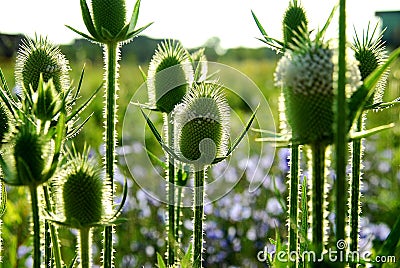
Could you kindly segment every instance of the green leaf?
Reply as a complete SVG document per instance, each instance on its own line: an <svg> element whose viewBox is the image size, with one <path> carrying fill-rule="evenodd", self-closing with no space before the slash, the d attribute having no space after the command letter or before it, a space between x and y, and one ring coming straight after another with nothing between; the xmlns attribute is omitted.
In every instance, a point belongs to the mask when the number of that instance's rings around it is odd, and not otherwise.
<svg viewBox="0 0 400 268"><path fill-rule="evenodd" d="M93 99L97 94L103 86L103 84L99 86L85 102L74 111L68 116L66 122L68 122L74 118L74 117L79 115L80 113L86 109Z"/></svg>
<svg viewBox="0 0 400 268"><path fill-rule="evenodd" d="M252 16L254 20L255 21L257 26L261 33L264 37L268 36L268 35L263 27L259 21L257 17L253 11L251 9Z"/></svg>
<svg viewBox="0 0 400 268"><path fill-rule="evenodd" d="M321 40L323 37L333 18L336 11L339 6L337 3L332 10L326 22L323 27L316 35L316 40Z"/></svg>
<svg viewBox="0 0 400 268"><path fill-rule="evenodd" d="M397 245L399 244L400 238L400 217L397 217L397 219L391 231L386 239L383 244L378 254L378 256L394 256L395 254L396 249L398 249Z"/></svg>
<svg viewBox="0 0 400 268"><path fill-rule="evenodd" d="M146 25L132 32L129 32L127 35L127 39L133 38L140 34L142 32L154 23L152 22L150 23L149 23Z"/></svg>
<svg viewBox="0 0 400 268"><path fill-rule="evenodd" d="M80 3L82 15L83 20L87 29L94 39L99 39L99 36L97 32L93 23L93 22L90 11L86 3L86 0L80 0Z"/></svg>
<svg viewBox="0 0 400 268"><path fill-rule="evenodd" d="M147 80L147 76L145 72L143 70L139 64L139 68L138 66L140 72L143 79L143 82L146 82Z"/></svg>
<svg viewBox="0 0 400 268"><path fill-rule="evenodd" d="M167 268L165 263L164 262L164 261L161 255L157 252L157 264L158 268Z"/></svg>
<svg viewBox="0 0 400 268"><path fill-rule="evenodd" d="M72 260L68 267L71 268L73 268L77 259L78 255L77 257L77 253Z"/></svg>
<svg viewBox="0 0 400 268"><path fill-rule="evenodd" d="M189 244L189 246L186 253L182 259L181 260L181 264L182 268L188 268L192 267L191 258L192 260L192 244Z"/></svg>
<svg viewBox="0 0 400 268"><path fill-rule="evenodd" d="M76 33L89 40L95 42L100 42L99 40L95 39L95 38L88 35L68 25L64 25L68 28Z"/></svg>
<svg viewBox="0 0 400 268"><path fill-rule="evenodd" d="M123 197L119 206L119 207L112 218L111 217L110 221L114 221L118 218L122 211L123 207L125 204L127 198L128 190L127 180L125 176L124 178L123 196Z"/></svg>
<svg viewBox="0 0 400 268"><path fill-rule="evenodd" d="M383 131L394 127L396 125L393 123L385 125L384 125L367 130L360 131L358 132L350 133L350 140L355 140L368 137L374 135Z"/></svg>
<svg viewBox="0 0 400 268"><path fill-rule="evenodd" d="M256 113L259 107L258 105L257 107L253 113L245 128L241 134L233 143L233 145L228 148L228 152L227 152L226 156L229 156L237 147L241 141L247 133L251 126L251 125L255 118Z"/></svg>
<svg viewBox="0 0 400 268"><path fill-rule="evenodd" d="M4 88L0 88L0 97L3 101L7 107L14 117L15 119L16 115L17 117L16 112L20 110L20 109L13 99L12 94L9 88L4 75L1 68L0 69L0 79Z"/></svg>
<svg viewBox="0 0 400 268"><path fill-rule="evenodd" d="M95 113L91 113L81 124L73 127L72 130L67 133L67 137L65 138L72 138L78 134L82 129L83 127L93 115Z"/></svg>
<svg viewBox="0 0 400 268"><path fill-rule="evenodd" d="M137 0L136 4L135 4L131 19L129 23L128 33L129 32L135 31L134 30L136 26L139 14L140 4L141 1L139 0Z"/></svg>
<svg viewBox="0 0 400 268"><path fill-rule="evenodd" d="M168 166L158 157L151 152L151 151L146 148L145 149L150 157L152 159L165 170L168 169Z"/></svg>

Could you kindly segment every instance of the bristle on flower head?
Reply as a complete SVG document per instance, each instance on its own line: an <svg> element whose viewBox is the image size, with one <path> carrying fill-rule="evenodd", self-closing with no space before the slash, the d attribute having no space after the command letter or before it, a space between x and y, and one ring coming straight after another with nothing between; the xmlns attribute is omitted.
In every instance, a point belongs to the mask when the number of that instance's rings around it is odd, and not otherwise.
<svg viewBox="0 0 400 268"><path fill-rule="evenodd" d="M286 118L292 130L293 139L301 143L325 142L330 143L333 141L333 130L334 114L333 110L334 96L334 77L336 49L330 48L328 44L324 44L317 42L307 46L305 45L298 49L286 52L279 62L275 74L275 82L277 86L282 88L284 97ZM348 54L347 69L348 97L360 84L360 77L356 61L351 59Z"/></svg>
<svg viewBox="0 0 400 268"><path fill-rule="evenodd" d="M44 82L48 82L52 78L56 89L59 92L66 90L69 86L69 80L68 73L70 69L68 62L60 51L59 47L55 46L48 41L47 38L38 37L34 40L28 39L23 42L18 52L17 57L15 70L16 84L21 87L28 89L31 87L36 92L39 81L40 75L43 75Z"/></svg>
<svg viewBox="0 0 400 268"><path fill-rule="evenodd" d="M382 42L383 32L377 33L377 24L371 34L371 32L368 24L368 29L364 32L361 41L358 36L356 31L352 47L353 51L354 49L355 57L359 63L359 68L361 76L362 82L376 69L380 67L384 63L387 58L387 54L385 48L383 40ZM388 71L386 71L377 84L374 94L368 102L368 104L378 103L382 101L382 98L386 84L388 75Z"/></svg>
<svg viewBox="0 0 400 268"><path fill-rule="evenodd" d="M185 97L183 103L177 106L174 111L174 120L177 136L177 141L176 143L179 154L189 161L197 161L196 164L200 165L207 165L215 158L226 154L229 135L229 118L230 110L220 85L201 83L195 85Z"/></svg>
<svg viewBox="0 0 400 268"><path fill-rule="evenodd" d="M64 215L68 224L72 227L77 228L94 225L102 221L105 217L105 212L110 204L111 204L107 186L103 183L99 171L87 157L87 153L79 154L75 152L71 156L65 167L65 170L61 179L62 196L64 208Z"/></svg>
<svg viewBox="0 0 400 268"><path fill-rule="evenodd" d="M291 1L284 15L283 24L283 29L284 43L286 47L297 46L297 44L303 37L307 32L307 26L308 22L305 11L300 5L297 0L294 0L293 3Z"/></svg>
<svg viewBox="0 0 400 268"><path fill-rule="evenodd" d="M162 112L169 113L172 111L176 104L180 103L185 95L189 84L193 79L193 70L188 59L187 53L180 43L169 40L158 45L157 49L150 63L148 74L148 94L150 103Z"/></svg>
<svg viewBox="0 0 400 268"><path fill-rule="evenodd" d="M92 8L94 24L97 30L97 32L107 39L112 38L117 36L126 24L126 9L125 0L92 0ZM108 34L112 36L103 36ZM108 33L104 33L105 30Z"/></svg>

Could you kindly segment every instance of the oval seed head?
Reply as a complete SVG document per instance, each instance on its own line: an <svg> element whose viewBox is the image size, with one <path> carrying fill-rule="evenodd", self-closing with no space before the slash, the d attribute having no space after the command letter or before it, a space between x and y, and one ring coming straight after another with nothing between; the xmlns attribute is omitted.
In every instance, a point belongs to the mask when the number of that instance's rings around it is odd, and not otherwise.
<svg viewBox="0 0 400 268"><path fill-rule="evenodd" d="M16 130L10 138L10 140L14 141L13 155L15 160L15 164L18 180L23 185L38 185L44 182L43 179L43 172L46 166L46 161L49 151L48 146L44 136L37 133L36 129L28 120L23 124L16 126Z"/></svg>
<svg viewBox="0 0 400 268"><path fill-rule="evenodd" d="M117 37L118 33L123 29L126 23L126 9L125 0L92 0L92 9L94 24L98 33L107 40ZM112 36L105 36L103 30L105 30Z"/></svg>
<svg viewBox="0 0 400 268"><path fill-rule="evenodd" d="M79 155L71 159L67 164L66 171L63 179L62 194L64 202L64 214L67 222L74 228L78 228L92 225L101 222L104 210L103 203L104 191L104 185L99 173L88 160L86 157Z"/></svg>
<svg viewBox="0 0 400 268"><path fill-rule="evenodd" d="M193 79L193 71L186 51L179 42L174 42L170 40L159 44L150 64L148 74L148 94L150 103L156 107L160 112L169 113L174 109L175 105L181 102L187 91L188 85Z"/></svg>
<svg viewBox="0 0 400 268"><path fill-rule="evenodd" d="M297 46L298 41L307 33L307 27L308 21L304 9L298 4L297 0L295 0L292 2L294 3L290 2L289 6L284 15L283 24L283 29L284 43L286 47Z"/></svg>
<svg viewBox="0 0 400 268"><path fill-rule="evenodd" d="M374 29L371 35L370 34L369 25L366 33L363 33L363 37L360 41L356 32L352 48L355 54L355 57L359 62L358 66L360 71L361 77L362 82L376 69L383 65L383 64L387 58L387 56L382 38L383 34L382 32L377 36L375 36L376 30L377 28ZM386 71L378 82L373 96L368 100L367 105L370 104L381 102L388 76L388 71Z"/></svg>
<svg viewBox="0 0 400 268"><path fill-rule="evenodd" d="M210 164L217 156L225 156L229 137L229 119L230 109L219 85L202 83L195 84L188 94L186 95L182 104L177 106L174 111L174 120L177 136L177 150L179 154L189 161L195 161L200 166Z"/></svg>
<svg viewBox="0 0 400 268"><path fill-rule="evenodd" d="M295 141L305 144L320 142L332 143L333 139L333 130L334 114L333 110L334 98L334 82L333 78L335 66L334 61L336 50L328 48L328 45L318 44L314 44L307 48L303 46L300 51L287 51L278 64L275 74L275 79L276 85L282 88L284 97L285 112L286 118L292 130L292 136ZM355 90L359 84L360 78L356 61L353 61L348 58L348 84L347 88ZM348 96L352 93L348 91Z"/></svg>
<svg viewBox="0 0 400 268"><path fill-rule="evenodd" d="M17 54L17 58L16 62L15 71L16 82L17 86L28 89L32 86L33 91L36 91L39 83L40 75L42 74L44 82L48 82L52 78L57 92L61 92L69 88L69 81L68 72L70 69L68 62L58 47L53 45L45 38L39 37L34 40L28 39L23 42Z"/></svg>

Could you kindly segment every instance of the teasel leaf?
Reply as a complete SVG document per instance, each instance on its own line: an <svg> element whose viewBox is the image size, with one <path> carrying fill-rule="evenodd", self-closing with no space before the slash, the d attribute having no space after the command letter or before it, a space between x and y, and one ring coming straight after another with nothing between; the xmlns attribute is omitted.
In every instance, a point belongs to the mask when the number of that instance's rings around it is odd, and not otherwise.
<svg viewBox="0 0 400 268"><path fill-rule="evenodd" d="M89 38L87 39L96 40L101 40L101 38L98 34L95 28L91 14L88 6L86 2L86 0L80 0L80 3L82 15L83 20L86 27L89 32L93 37L94 38L90 38L88 35ZM68 26L66 27L68 27L79 34L77 31L72 28ZM81 35L83 36L82 34L79 35ZM86 38L88 37L86 37L84 36Z"/></svg>
<svg viewBox="0 0 400 268"><path fill-rule="evenodd" d="M393 62L400 56L400 48L398 48L391 53L386 61L380 67L376 69L364 80L362 85L353 93L349 101L349 121L351 122L350 126L352 126L356 120L360 117L364 109L365 105L374 93L377 84L382 76Z"/></svg>
<svg viewBox="0 0 400 268"><path fill-rule="evenodd" d="M75 110L70 114L69 114L67 118L67 122L68 122L77 116L79 116L89 105L100 90L103 86L103 84L101 84L89 97L88 99Z"/></svg>
<svg viewBox="0 0 400 268"><path fill-rule="evenodd" d="M3 101L6 106L7 106L8 110L12 115L15 119L17 117L17 113L22 111L20 107L15 101L9 88L6 80L3 73L2 69L0 67L0 81L2 82L3 88L0 87L0 97Z"/></svg>
<svg viewBox="0 0 400 268"><path fill-rule="evenodd" d="M322 40L333 18L335 13L339 6L339 4L336 4L332 10L327 20L322 29L317 32L316 36L316 40Z"/></svg>
<svg viewBox="0 0 400 268"><path fill-rule="evenodd" d="M153 22L147 24L146 25L141 27L138 29L131 32L128 32L127 37L127 39L130 39L135 37L141 33L153 24Z"/></svg>
<svg viewBox="0 0 400 268"><path fill-rule="evenodd" d="M167 268L167 267L164 261L162 256L157 252L157 267L160 268Z"/></svg>
<svg viewBox="0 0 400 268"><path fill-rule="evenodd" d="M258 38L257 39L261 41L274 50L276 50L278 53L283 51L284 47L284 43L280 41L273 38L269 37L265 30L259 21L257 17L253 11L251 11L253 18L259 30L265 39L265 40Z"/></svg>
<svg viewBox="0 0 400 268"><path fill-rule="evenodd" d="M129 23L128 32L133 32L136 26L139 14L141 0L137 0L135 4L131 18Z"/></svg>
<svg viewBox="0 0 400 268"><path fill-rule="evenodd" d="M351 141L368 137L376 134L388 129L395 127L395 124L393 123L385 125L384 125L367 130L365 130L357 132L350 133L349 139Z"/></svg>
<svg viewBox="0 0 400 268"><path fill-rule="evenodd" d="M149 150L147 148L143 148L147 151L147 153L150 157L152 159L156 162L155 163L162 167L164 170L168 169L168 167L165 163L164 161L163 161Z"/></svg>
<svg viewBox="0 0 400 268"><path fill-rule="evenodd" d="M80 31L68 25L65 25L66 27L84 38L96 43L101 41L98 41L102 39L95 39L95 38L88 35L87 34Z"/></svg>
<svg viewBox="0 0 400 268"><path fill-rule="evenodd" d="M370 109L374 110L378 110L379 111L387 108L391 108L392 107L400 104L400 98L396 98L395 100L388 102L381 102L366 106L365 109L366 110L370 110Z"/></svg>

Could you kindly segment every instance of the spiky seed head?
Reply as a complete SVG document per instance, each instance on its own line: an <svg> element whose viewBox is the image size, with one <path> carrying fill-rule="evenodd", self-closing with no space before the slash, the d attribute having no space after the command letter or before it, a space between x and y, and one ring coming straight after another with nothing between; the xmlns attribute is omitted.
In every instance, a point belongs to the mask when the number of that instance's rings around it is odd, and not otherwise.
<svg viewBox="0 0 400 268"><path fill-rule="evenodd" d="M334 77L336 49L330 49L328 44L323 45L319 44L312 44L307 48L303 47L299 50L287 51L278 64L275 74L275 82L277 86L282 88L284 97L285 114L292 131L293 140L303 143L325 142L330 143L333 141L333 131L334 113L333 109L334 99ZM360 77L356 61L349 58L349 54L347 68L348 72L347 83L347 87L348 91L353 91L359 86ZM348 96L352 93L348 92Z"/></svg>
<svg viewBox="0 0 400 268"><path fill-rule="evenodd" d="M68 73L70 69L68 62L65 57L61 52L59 48L48 41L47 38L37 37L35 40L29 39L24 40L17 54L17 57L15 71L16 82L17 86L28 89L32 86L33 91L36 91L39 83L40 75L42 74L44 82L48 82L52 78L57 92L61 92L69 87L69 78Z"/></svg>
<svg viewBox="0 0 400 268"><path fill-rule="evenodd" d="M207 59L204 53L206 49L202 48L190 54L190 61L192 65L195 77L194 78L195 82L200 82L206 80L208 70Z"/></svg>
<svg viewBox="0 0 400 268"><path fill-rule="evenodd" d="M125 0L92 0L92 9L94 24L98 33L99 33L106 39L117 37L120 32L124 27L126 23L126 7ZM108 32L112 36L105 36L104 30Z"/></svg>
<svg viewBox="0 0 400 268"><path fill-rule="evenodd" d="M14 142L13 153L18 180L21 185L31 186L43 183L43 175L45 168L47 165L47 160L50 149L49 148L49 143L43 135L37 133L35 126L26 119L26 122L19 124L10 139L10 140Z"/></svg>
<svg viewBox="0 0 400 268"><path fill-rule="evenodd" d="M161 43L158 47L150 63L148 74L148 94L150 103L162 112L169 113L174 109L175 105L181 102L187 91L188 86L193 79L193 70L190 64L186 50L182 47L181 43L169 40Z"/></svg>
<svg viewBox="0 0 400 268"><path fill-rule="evenodd" d="M33 107L30 107L34 115L39 119L43 121L49 121L53 120L60 110L62 105L62 97L57 91L53 82L53 79L50 79L47 83L43 81L41 76L37 91L35 92L31 92L32 98Z"/></svg>
<svg viewBox="0 0 400 268"><path fill-rule="evenodd" d="M98 171L88 159L87 157L78 154L69 160L65 168L65 171L62 179L63 183L62 188L62 193L64 209L64 214L67 223L68 223L74 228L86 227L98 223L102 220L105 208L102 204L108 202L104 199L105 186L100 176Z"/></svg>
<svg viewBox="0 0 400 268"><path fill-rule="evenodd" d="M361 76L361 80L364 81L372 72L383 64L387 58L387 54L385 48L384 43L382 40L383 33L381 32L376 36L377 25L371 34L370 29L368 25L366 32L363 32L363 38L360 40L356 32L352 48L355 54L355 57L359 62L358 66L360 71ZM374 95L369 99L367 104L377 103L382 101L382 98L386 84L388 75L386 71L377 84Z"/></svg>
<svg viewBox="0 0 400 268"><path fill-rule="evenodd" d="M292 1L294 2L290 2L289 6L285 12L283 20L283 31L284 43L286 47L297 46L297 44L300 40L304 34L307 34L307 28L308 22L305 11L296 0Z"/></svg>
<svg viewBox="0 0 400 268"><path fill-rule="evenodd" d="M5 141L4 141L6 136L10 131L10 115L6 106L3 102L4 101L0 101L0 148Z"/></svg>
<svg viewBox="0 0 400 268"><path fill-rule="evenodd" d="M176 106L174 113L174 120L177 136L177 140L176 144L178 153L190 162L196 161L195 164L200 166L210 164L216 157L226 155L227 147L229 136L229 115L230 111L225 97L220 86L216 84L201 83L199 84L194 84L189 93L186 95L182 104Z"/></svg>

